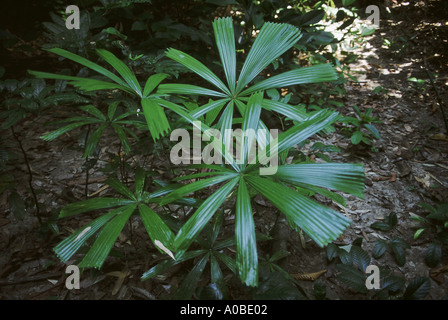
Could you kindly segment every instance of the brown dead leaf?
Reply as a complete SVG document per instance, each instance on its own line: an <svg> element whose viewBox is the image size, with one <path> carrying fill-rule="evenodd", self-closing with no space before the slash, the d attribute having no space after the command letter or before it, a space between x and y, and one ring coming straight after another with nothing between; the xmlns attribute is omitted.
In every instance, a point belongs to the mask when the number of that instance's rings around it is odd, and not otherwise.
<svg viewBox="0 0 448 320"><path fill-rule="evenodd" d="M389 180L391 182L395 182L396 180L396 172L394 172L393 171L392 176Z"/></svg>
<svg viewBox="0 0 448 320"><path fill-rule="evenodd" d="M429 138L433 140L444 141L448 141L448 139L444 134L440 133L438 134L436 134L429 137Z"/></svg>
<svg viewBox="0 0 448 320"><path fill-rule="evenodd" d="M306 273L290 274L294 279L299 280L315 281L317 279L328 270L325 270L327 269L312 273Z"/></svg>
<svg viewBox="0 0 448 320"><path fill-rule="evenodd" d="M432 279L440 284L444 282L445 278L444 273L447 272L448 272L448 265L444 265L444 266L432 269L430 272L430 276Z"/></svg>
<svg viewBox="0 0 448 320"><path fill-rule="evenodd" d="M421 183L426 187L429 188L430 186L430 176L431 175L427 174L424 176L426 177L420 178L416 176L415 177L416 181L420 182Z"/></svg>
<svg viewBox="0 0 448 320"><path fill-rule="evenodd" d="M112 291L112 295L113 295L117 294L121 287L125 279L131 273L127 270L123 270L125 271L115 271L107 273L106 275L117 277L114 287Z"/></svg>
<svg viewBox="0 0 448 320"><path fill-rule="evenodd" d="M371 180L376 182L379 181L385 181L389 180L389 181L394 177L392 176L373 176Z"/></svg>
<svg viewBox="0 0 448 320"><path fill-rule="evenodd" d="M412 127L408 124L405 124L404 127L407 132L413 132L414 131Z"/></svg>

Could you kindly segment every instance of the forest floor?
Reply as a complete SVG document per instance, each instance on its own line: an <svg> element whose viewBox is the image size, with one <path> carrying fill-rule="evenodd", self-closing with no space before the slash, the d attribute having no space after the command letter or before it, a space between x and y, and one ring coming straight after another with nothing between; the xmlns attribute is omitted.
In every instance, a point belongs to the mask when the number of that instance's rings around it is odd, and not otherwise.
<svg viewBox="0 0 448 320"><path fill-rule="evenodd" d="M448 256L445 249L442 261L432 269L425 263L425 251L435 233L427 232L414 241L415 223L410 217L416 215L424 217L427 213L418 203L448 202L448 140L437 94L430 82L425 68L432 74L437 73L434 83L447 108L448 84L448 21L423 7L402 5L391 9L393 13L381 20L380 29L366 39L366 44L359 50L360 58L350 67L358 82L349 81L346 86L347 94L339 111L348 116L352 111L351 106L356 105L362 109L373 108L373 113L383 122L376 125L382 137L370 146L352 146L346 138L336 134L331 135L326 142L338 146L342 152L332 156L334 161L364 164L366 174L365 199L348 196L346 208L330 205L350 218L354 222L335 244L350 245L355 239L362 238L362 248L371 255L377 239L389 240L395 237L403 238L410 246L406 250L406 263L402 266L398 265L392 253L388 251L379 259L372 258L371 264L384 267L409 281L418 276L430 277L431 289L425 299L436 300L448 297ZM121 235L116 246L126 258L110 257L101 271L82 273L81 290L68 290L65 285L66 266L55 257L52 248L68 235L91 219L89 215L58 221L59 235L42 231L37 218L32 212L19 222L9 210L7 192L0 196L0 299L67 299L74 300L95 299L161 299L169 297L171 288L179 283L182 269L178 268L166 276L141 282L141 275L155 264L156 251L148 245L142 226L136 224L132 235L126 232ZM82 165L82 153L75 138L66 136L49 143L38 138L47 130L44 126L48 118L25 120L16 130L28 155L33 173L33 185L38 191L37 197L46 211L45 219L75 199L83 199L85 175ZM304 239L294 231L283 225L281 232L281 246L291 253L281 263L282 267L291 274L322 272L318 280L325 286L327 299L369 299L372 294L354 292L338 279L337 261L328 261L327 251ZM257 203L257 229L268 234L273 232L276 216L275 210L261 199ZM27 168L24 161L19 158L15 164L7 168L17 179L18 191L24 196L29 196ZM89 193L104 194L104 173L95 169L90 176ZM398 218L398 224L390 231L380 231L370 227L375 222L381 221L393 212ZM251 297L234 277L229 276L230 297L237 299ZM300 285L309 297L313 300L313 281L300 280ZM407 80L412 77L426 80L421 87ZM272 253L270 244L260 244L260 250ZM18 144L9 133L4 139L11 145ZM107 153L101 161L109 161ZM384 89L373 93L378 86ZM19 155L20 148L13 147ZM232 228L232 220L226 223Z"/></svg>

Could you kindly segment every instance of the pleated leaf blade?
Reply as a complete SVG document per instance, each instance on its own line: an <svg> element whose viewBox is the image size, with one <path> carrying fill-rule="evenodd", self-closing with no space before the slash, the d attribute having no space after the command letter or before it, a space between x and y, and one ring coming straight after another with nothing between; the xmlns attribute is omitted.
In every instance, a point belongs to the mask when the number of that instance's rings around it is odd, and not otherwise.
<svg viewBox="0 0 448 320"><path fill-rule="evenodd" d="M350 224L350 220L343 215L317 203L283 185L267 179L253 176L246 176L245 180L253 187L271 202L293 222L312 238L319 246L323 247L338 238Z"/></svg>
<svg viewBox="0 0 448 320"><path fill-rule="evenodd" d="M273 175L277 178L283 181L294 184L303 183L345 192L355 195L361 198L364 198L364 170L362 164L330 163L314 163L312 164L300 164L282 165L277 168L277 172Z"/></svg>
<svg viewBox="0 0 448 320"><path fill-rule="evenodd" d="M98 237L79 265L80 268L91 267L99 269L101 268L115 242L132 213L136 210L137 204L133 204L131 205L122 207L115 209L117 211L117 215L106 224L101 231Z"/></svg>
<svg viewBox="0 0 448 320"><path fill-rule="evenodd" d="M232 18L229 17L225 18L221 18L217 19L213 22L213 26L215 37L216 42L226 77L228 85L232 94L235 92L236 76L236 54L234 32L233 23Z"/></svg>
<svg viewBox="0 0 448 320"><path fill-rule="evenodd" d="M237 267L242 282L249 286L257 286L258 282L258 260L256 240L255 227L252 212L250 197L245 181L240 179L237 196L236 205L235 230L237 249L237 255L236 259Z"/></svg>
<svg viewBox="0 0 448 320"><path fill-rule="evenodd" d="M179 231L174 241L174 248L176 252L185 252L199 233L205 226L226 199L240 179L237 177L227 183L206 199L196 211L182 227Z"/></svg>

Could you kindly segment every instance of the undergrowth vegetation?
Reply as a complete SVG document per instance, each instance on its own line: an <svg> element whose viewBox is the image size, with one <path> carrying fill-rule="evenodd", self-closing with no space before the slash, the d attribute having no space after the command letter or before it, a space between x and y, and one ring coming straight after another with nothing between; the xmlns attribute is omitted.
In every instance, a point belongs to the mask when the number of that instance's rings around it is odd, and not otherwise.
<svg viewBox="0 0 448 320"><path fill-rule="evenodd" d="M15 126L25 119L49 114L57 108L68 109L69 117L48 123L48 131L41 138L49 143L68 133L79 136L86 177L85 199L70 203L55 214L46 208L40 208L31 181L33 177L29 167L31 199L22 199L15 190L14 177L1 175L1 192L8 190L11 209L18 218L24 217L26 207L33 208L49 231L62 240L53 250L61 261L76 264L83 269L102 268L120 234L134 216L140 221L160 258L147 270L142 270L142 280L158 277L177 265L192 263L172 297L178 299L221 299L229 297L225 276L230 272L252 290L254 298L271 298L266 287L270 280L294 284L292 297L306 296L296 281L274 262L280 257L262 255L258 248L260 242L277 240L256 228L255 198L261 197L272 204L286 219L290 227L327 250L329 260L339 259L340 280L356 291L365 292L365 270L371 259L358 242L345 248L333 244L352 222L341 213L316 201L311 195L318 194L344 207L347 194L364 197L364 167L360 164L333 162L327 153L340 152L336 146L313 141L310 154L302 152L301 147L316 135L324 138L333 131L343 134L352 145L364 144L368 148L380 135L374 124L380 122L371 109L354 106L352 115L342 115L337 109L343 105L346 79L356 80L349 66L358 57L350 51L363 43L363 38L375 32L374 26L360 23L354 1L343 1L344 6L337 6L331 1L145 1L81 1L80 30L65 28L63 5L51 15L51 21L44 23L46 44L41 48L66 67L56 72L32 69L25 80L3 79L0 84L3 95L1 129L14 131ZM186 162L165 164L168 170L149 166L145 160L136 163L133 156L166 158L168 162L175 146L169 135L183 128L191 135L200 132L199 156L208 155L223 161L190 164L190 152ZM431 212L415 233L415 238L435 227L438 235L430 245L426 261L434 266L440 259L447 226L446 210L425 206ZM421 297L428 286L425 279L417 279L405 288L403 279L383 271L383 288L371 296L378 298L398 298ZM90 196L87 186L90 171L102 169L108 177L105 183L111 189L107 196ZM97 214L92 220L65 238L58 228L58 221L89 212ZM405 257L406 242L395 238L388 243L379 240L374 254L377 259L390 247L400 265ZM104 151L104 136L118 141L118 160L102 168L98 160ZM257 134L242 137L239 145L228 132L236 129ZM0 165L17 157L0 145ZM234 217L233 231L224 233L222 222L228 217ZM385 232L395 224L392 216L385 225L376 226ZM261 147L254 158L250 152L253 143ZM278 136L261 134L273 129L279 130ZM193 146L188 142L182 152Z"/></svg>

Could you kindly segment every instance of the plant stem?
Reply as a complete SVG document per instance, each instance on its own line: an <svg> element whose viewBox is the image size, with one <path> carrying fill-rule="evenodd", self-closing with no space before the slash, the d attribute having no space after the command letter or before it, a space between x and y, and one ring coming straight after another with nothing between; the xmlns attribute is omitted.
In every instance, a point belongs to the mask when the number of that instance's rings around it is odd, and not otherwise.
<svg viewBox="0 0 448 320"><path fill-rule="evenodd" d="M13 126L11 126L11 130L14 137L18 143L24 157L28 172L28 183L35 203L36 209L36 215L40 224L42 224L42 222L39 209L37 196L33 187L32 184L33 177L32 172L26 152L23 147L21 141L15 132Z"/></svg>
<svg viewBox="0 0 448 320"><path fill-rule="evenodd" d="M89 165L88 161L89 159L87 154L85 162L86 166L86 172L85 189L85 195L86 201L88 198L88 193L89 175ZM87 147L87 142L89 137L90 131L90 125L89 123L85 139L85 146L84 144L85 150Z"/></svg>

